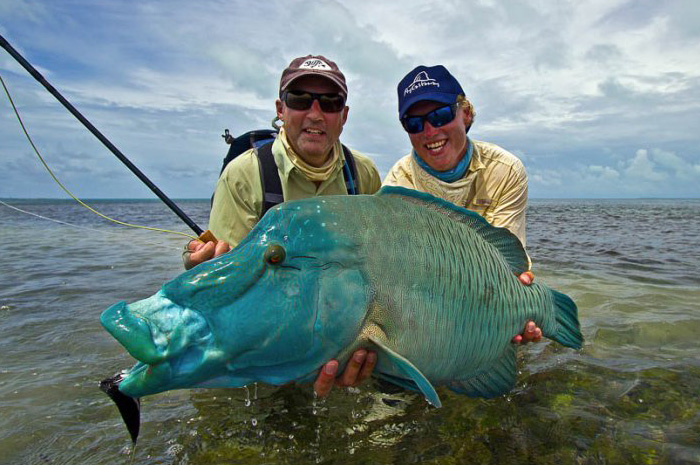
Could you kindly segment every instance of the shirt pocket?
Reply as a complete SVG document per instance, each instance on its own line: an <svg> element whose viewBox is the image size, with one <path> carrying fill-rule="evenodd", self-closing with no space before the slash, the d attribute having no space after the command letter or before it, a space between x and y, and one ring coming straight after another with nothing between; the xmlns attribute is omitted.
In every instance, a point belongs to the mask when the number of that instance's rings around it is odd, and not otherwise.
<svg viewBox="0 0 700 465"><path fill-rule="evenodd" d="M474 198L468 205L466 208L479 214L489 220L490 213L492 205L492 199L488 198Z"/></svg>

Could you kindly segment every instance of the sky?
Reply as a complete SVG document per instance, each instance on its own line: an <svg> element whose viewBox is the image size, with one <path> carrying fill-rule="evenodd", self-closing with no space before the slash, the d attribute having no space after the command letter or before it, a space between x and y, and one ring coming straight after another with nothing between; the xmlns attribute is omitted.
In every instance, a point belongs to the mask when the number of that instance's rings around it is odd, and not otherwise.
<svg viewBox="0 0 700 465"><path fill-rule="evenodd" d="M340 141L372 158L383 177L395 162L410 151L410 141L398 122L396 85L415 66L444 64L460 82L477 113L469 137L497 144L519 157L527 168L530 198L700 198L700 2L695 0L521 0L426 1L422 0L267 0L263 2L204 0L1 0L0 32L43 76L146 175L171 198L206 198L211 196L227 147L221 136L225 128L236 134L270 126L282 71L294 57L320 53L336 62L348 80L350 113ZM7 53L0 48L0 72L37 147L59 180L81 198L152 198L151 192ZM0 198L66 198L30 147L3 91L0 95Z"/></svg>

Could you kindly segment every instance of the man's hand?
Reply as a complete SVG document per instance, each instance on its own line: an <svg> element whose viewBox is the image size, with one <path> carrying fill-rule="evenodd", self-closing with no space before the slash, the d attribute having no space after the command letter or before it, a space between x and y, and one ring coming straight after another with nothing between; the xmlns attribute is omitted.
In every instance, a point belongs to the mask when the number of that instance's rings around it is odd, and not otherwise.
<svg viewBox="0 0 700 465"><path fill-rule="evenodd" d="M524 344L530 342L539 342L542 337L542 330L532 321L527 322L524 330L522 334L517 335L512 338L511 342L517 344Z"/></svg>
<svg viewBox="0 0 700 465"><path fill-rule="evenodd" d="M522 344L530 342L539 342L542 337L542 330L532 321L527 322L523 333L518 335L514 336L511 342L517 344ZM534 280L534 274L530 271L526 271L519 275L518 278L521 283L525 285L531 285Z"/></svg>
<svg viewBox="0 0 700 465"><path fill-rule="evenodd" d="M531 285L534 280L534 274L530 271L526 271L519 275L518 278L522 284L527 285Z"/></svg>
<svg viewBox="0 0 700 465"><path fill-rule="evenodd" d="M186 270L188 270L210 259L218 256L231 250L230 245L224 241L220 240L216 242L210 242L204 243L198 240L192 240L187 244L187 248L183 254L183 262Z"/></svg>
<svg viewBox="0 0 700 465"><path fill-rule="evenodd" d="M314 391L318 397L324 397L329 394L334 384L343 387L352 386L356 386L371 376L371 374L377 362L377 356L375 352L363 349L359 349L353 353L342 374L336 380L336 376L338 369L338 361L332 360L326 363L321 370L314 384Z"/></svg>

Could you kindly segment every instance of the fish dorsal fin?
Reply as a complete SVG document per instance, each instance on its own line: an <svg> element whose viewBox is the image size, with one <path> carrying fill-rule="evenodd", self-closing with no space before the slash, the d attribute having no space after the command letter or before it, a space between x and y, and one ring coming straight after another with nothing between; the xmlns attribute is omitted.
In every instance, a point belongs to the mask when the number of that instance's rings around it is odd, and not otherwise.
<svg viewBox="0 0 700 465"><path fill-rule="evenodd" d="M396 186L383 186L376 195L382 197L395 197L414 204L421 205L432 210L443 214L453 220L464 224L473 230L487 242L494 246L504 257L514 272L519 275L529 269L529 259L519 239L507 229L491 226L482 216L477 213L455 205L445 200L420 191Z"/></svg>
<svg viewBox="0 0 700 465"><path fill-rule="evenodd" d="M390 348L381 340L374 336L369 336L369 340L373 342L384 354L390 358L392 363L407 377L411 379L429 402L436 407L441 407L441 402L435 389L427 378L422 374L420 370L407 359Z"/></svg>

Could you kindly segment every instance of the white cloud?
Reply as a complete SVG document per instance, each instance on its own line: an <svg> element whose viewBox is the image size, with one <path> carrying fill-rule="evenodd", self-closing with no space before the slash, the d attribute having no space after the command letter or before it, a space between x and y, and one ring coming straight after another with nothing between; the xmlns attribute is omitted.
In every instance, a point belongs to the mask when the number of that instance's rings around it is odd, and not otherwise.
<svg viewBox="0 0 700 465"><path fill-rule="evenodd" d="M237 88L230 82L215 76L190 74L173 74L145 68L139 68L127 71L124 76L125 82L105 85L98 82L79 82L63 89L76 97L76 101L145 110L183 111L195 109L204 109L217 105L235 105L253 110L260 110L273 108L269 98L263 99L246 88Z"/></svg>
<svg viewBox="0 0 700 465"><path fill-rule="evenodd" d="M674 153L656 148L651 151L651 155L654 161L661 167L670 170L677 178L685 180L693 178L693 169L692 165Z"/></svg>
<svg viewBox="0 0 700 465"><path fill-rule="evenodd" d="M620 173L616 170L612 168L607 166L592 165L588 167L591 174L605 180L616 180L620 178Z"/></svg>
<svg viewBox="0 0 700 465"><path fill-rule="evenodd" d="M670 183L675 191L684 193L670 196L687 197L697 196L697 186L700 181L699 165L693 165L677 154L655 148L651 149L638 149L633 154L615 162L615 166L607 164L584 165L579 163L572 167L565 167L555 170L530 170L530 190L538 193L544 190L551 190L562 193L554 196L592 197L668 197Z"/></svg>
<svg viewBox="0 0 700 465"><path fill-rule="evenodd" d="M636 152L635 157L630 160L624 170L626 177L645 181L664 181L669 177L665 174L656 170L657 165L649 158L647 149L641 149Z"/></svg>
<svg viewBox="0 0 700 465"><path fill-rule="evenodd" d="M546 188L553 187L561 187L564 181L565 174L559 171L550 169L546 169L544 170L532 170L528 175L528 179L529 185L542 186Z"/></svg>

